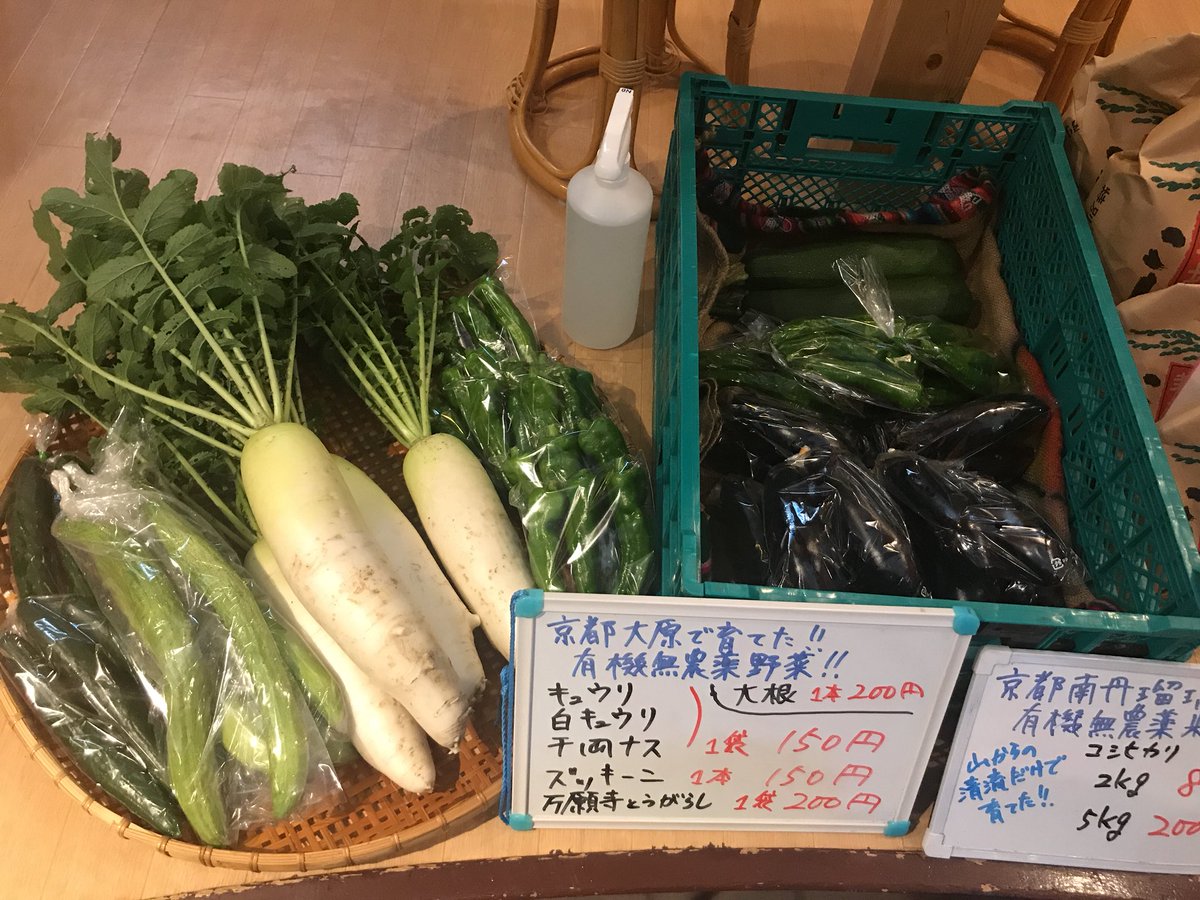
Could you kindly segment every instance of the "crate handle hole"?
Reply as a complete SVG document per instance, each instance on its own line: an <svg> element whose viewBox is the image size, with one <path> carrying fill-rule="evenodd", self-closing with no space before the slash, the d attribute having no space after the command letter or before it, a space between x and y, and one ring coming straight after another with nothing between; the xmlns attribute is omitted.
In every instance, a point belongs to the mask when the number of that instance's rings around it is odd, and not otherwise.
<svg viewBox="0 0 1200 900"><path fill-rule="evenodd" d="M874 141L859 139L836 138L818 135L813 135L808 138L807 146L809 158L846 159L857 157L864 160L881 161L878 157L891 157L896 153L897 147L896 143Z"/></svg>

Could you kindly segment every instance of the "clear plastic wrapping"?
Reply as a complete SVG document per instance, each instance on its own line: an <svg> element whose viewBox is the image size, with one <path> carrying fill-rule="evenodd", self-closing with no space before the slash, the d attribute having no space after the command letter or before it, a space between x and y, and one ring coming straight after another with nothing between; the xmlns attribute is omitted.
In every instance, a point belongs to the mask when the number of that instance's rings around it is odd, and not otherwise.
<svg viewBox="0 0 1200 900"><path fill-rule="evenodd" d="M483 278L470 293L449 303L453 339L442 372L437 427L461 436L485 461L492 476L521 519L534 580L542 589L597 593L638 594L647 588L654 557L648 476L644 465L631 451L614 413L604 402L591 374L544 353L527 321L497 277Z"/></svg>
<svg viewBox="0 0 1200 900"><path fill-rule="evenodd" d="M886 279L872 256L862 257L840 257L833 263L839 275L877 326L890 338L895 337L895 317Z"/></svg>
<svg viewBox="0 0 1200 900"><path fill-rule="evenodd" d="M129 744L125 734L111 722L101 717L71 678L55 669L37 645L10 624L0 635L0 656L8 673L36 715L61 742L70 758L80 770L129 810L132 816L148 828L172 837L181 837L183 819L164 778L156 773L156 763Z"/></svg>
<svg viewBox="0 0 1200 900"><path fill-rule="evenodd" d="M822 590L850 590L871 593L919 595L924 589L902 511L859 460L860 448L813 416L785 410L744 389L723 389L718 395L721 424L720 438L705 459L706 466L715 466L724 474L709 499L710 521L714 527L713 576L747 576L744 582Z"/></svg>
<svg viewBox="0 0 1200 900"><path fill-rule="evenodd" d="M213 845L229 844L239 831L335 802L341 788L321 734L273 632L287 626L269 621L235 557L197 514L160 491L145 486L149 480L138 458L142 444L111 435L103 441L94 475L71 464L53 474L63 507L53 532L70 550L87 576L114 631L118 647L144 685L165 740L168 783L198 839Z"/></svg>
<svg viewBox="0 0 1200 900"><path fill-rule="evenodd" d="M896 451L882 455L875 466L880 480L903 509L911 527L917 552L934 596L950 599L1047 605L1061 604L1063 587L1083 584L1085 572L1077 555L1036 512L1005 487L957 464L928 459L911 452Z"/></svg>

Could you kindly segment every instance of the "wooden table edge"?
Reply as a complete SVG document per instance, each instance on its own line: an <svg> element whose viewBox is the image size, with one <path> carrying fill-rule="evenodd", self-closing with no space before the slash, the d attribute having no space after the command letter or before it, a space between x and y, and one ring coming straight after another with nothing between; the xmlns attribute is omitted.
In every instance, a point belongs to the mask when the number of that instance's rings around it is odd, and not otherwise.
<svg viewBox="0 0 1200 900"><path fill-rule="evenodd" d="M730 848L711 845L680 850L667 849L538 855L383 868L342 873L325 873L221 890L175 895L179 898L217 897L235 893L240 900L370 900L399 897L436 897L442 900L480 900L511 897L566 897L690 891L709 893L733 890L792 890L882 892L934 896L979 894L992 898L1155 898L1159 900L1192 900L1200 895L1200 876L1165 875L963 859L935 859L913 851Z"/></svg>

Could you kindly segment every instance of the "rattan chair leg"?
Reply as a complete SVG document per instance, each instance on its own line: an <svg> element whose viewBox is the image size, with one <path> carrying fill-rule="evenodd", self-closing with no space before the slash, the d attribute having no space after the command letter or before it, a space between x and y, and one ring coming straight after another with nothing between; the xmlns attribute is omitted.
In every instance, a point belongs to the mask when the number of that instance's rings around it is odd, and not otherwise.
<svg viewBox="0 0 1200 900"><path fill-rule="evenodd" d="M733 83L744 84L749 83L749 66L757 17L761 0L735 0L728 19L725 70L727 76Z"/></svg>

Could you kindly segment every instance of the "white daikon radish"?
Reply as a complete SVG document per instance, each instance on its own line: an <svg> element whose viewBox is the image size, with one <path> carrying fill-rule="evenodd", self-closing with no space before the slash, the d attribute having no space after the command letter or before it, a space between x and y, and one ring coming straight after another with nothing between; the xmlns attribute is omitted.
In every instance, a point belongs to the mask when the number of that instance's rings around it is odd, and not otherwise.
<svg viewBox="0 0 1200 900"><path fill-rule="evenodd" d="M484 671L475 646L473 633L480 619L466 608L453 587L439 568L414 562L428 556L429 551L415 527L385 492L362 471L344 459L335 456L334 460L356 506L362 515L370 533L397 573L406 573L412 588L412 598L423 614L442 650L446 653L460 678L460 690L473 699L483 687Z"/></svg>
<svg viewBox="0 0 1200 900"><path fill-rule="evenodd" d="M403 789L418 793L428 792L433 786L435 769L427 738L417 723L399 702L379 689L317 622L295 595L266 544L260 540L250 550L245 560L246 569L263 592L276 615L292 624L308 642L341 684L350 714L348 733L355 747L364 760Z"/></svg>
<svg viewBox="0 0 1200 900"><path fill-rule="evenodd" d="M535 586L527 555L483 465L461 440L444 433L422 438L410 447L404 462L405 481L419 517L441 561L463 600L478 615L491 642L506 658L509 654L511 629L510 602L514 591Z"/></svg>
<svg viewBox="0 0 1200 900"><path fill-rule="evenodd" d="M402 703L427 733L440 745L454 749L462 737L471 701L460 688L460 680L446 652L441 649L412 595L418 584L410 571L396 571L373 539L329 453L314 434L298 424L281 423L256 431L243 446L240 475L261 536L273 553L287 581L305 608L378 687ZM413 565L437 567L431 553L413 558Z"/></svg>

